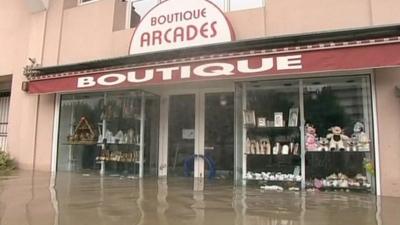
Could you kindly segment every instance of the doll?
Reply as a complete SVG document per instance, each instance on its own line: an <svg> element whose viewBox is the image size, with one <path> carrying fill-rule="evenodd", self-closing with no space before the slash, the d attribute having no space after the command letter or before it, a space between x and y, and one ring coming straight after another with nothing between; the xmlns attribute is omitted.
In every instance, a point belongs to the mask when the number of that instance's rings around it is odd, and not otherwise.
<svg viewBox="0 0 400 225"><path fill-rule="evenodd" d="M360 122L356 122L353 129L352 139L354 140L356 148L359 151L369 151L369 147L370 140L368 136L364 131L364 125Z"/></svg>
<svg viewBox="0 0 400 225"><path fill-rule="evenodd" d="M306 150L309 151L316 151L318 147L318 143L317 139L316 130L312 125L308 124L306 126L306 136L305 140Z"/></svg>

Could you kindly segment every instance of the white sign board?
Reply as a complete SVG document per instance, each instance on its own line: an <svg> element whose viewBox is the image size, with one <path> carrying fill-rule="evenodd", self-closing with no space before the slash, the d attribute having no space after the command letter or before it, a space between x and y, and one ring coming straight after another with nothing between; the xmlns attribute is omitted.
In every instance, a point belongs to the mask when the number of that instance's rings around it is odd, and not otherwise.
<svg viewBox="0 0 400 225"><path fill-rule="evenodd" d="M129 54L136 54L196 46L218 43L234 41L234 35L230 25L222 11L214 4L206 0L169 0L160 3L151 10L144 17L134 32L132 39Z"/></svg>

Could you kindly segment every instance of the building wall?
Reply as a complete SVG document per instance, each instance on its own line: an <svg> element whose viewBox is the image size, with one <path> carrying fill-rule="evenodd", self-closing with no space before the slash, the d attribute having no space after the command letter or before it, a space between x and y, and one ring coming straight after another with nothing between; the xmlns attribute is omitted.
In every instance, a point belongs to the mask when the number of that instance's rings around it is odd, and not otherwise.
<svg viewBox="0 0 400 225"><path fill-rule="evenodd" d="M268 36L284 35L288 34L314 32L330 30L335 30L346 29L356 27L363 27L371 25L371 21L369 0L338 0L326 0L322 1L318 0L272 0L267 1L266 14L266 32Z"/></svg>
<svg viewBox="0 0 400 225"><path fill-rule="evenodd" d="M44 66L49 66L122 56L127 55L130 42L134 29L123 29L125 20L121 13L125 13L125 7L116 0L100 0L90 4L78 6L75 0L49 0L49 7L46 11L31 13L25 1L5 1L0 9L0 48L6 57L0 57L0 75L12 75L12 89L9 125L9 151L17 160L22 169L50 170L55 95L33 96L21 91L21 84L25 79L22 73L22 67L29 63L28 57L34 58ZM366 27L374 25L400 24L400 15L396 11L400 6L400 1L393 0L268 0L265 8L258 8L225 13L235 31L237 40L295 34ZM398 70L394 69L377 70L378 120L380 136L381 161L382 177L382 193L386 195L400 195L399 186L400 175L398 166L400 159L399 154L395 149L400 144L397 137L400 131L396 125L397 118L387 115L398 115L400 111L398 105L399 99L392 94L394 82L399 82ZM388 135L385 130L391 130ZM393 165L393 169L388 165Z"/></svg>
<svg viewBox="0 0 400 225"><path fill-rule="evenodd" d="M0 48L2 51L2 56L0 60L0 75L12 74L12 87L9 117L8 136L8 150L11 154L18 162L20 167L24 169L32 169L34 149L34 139L36 107L37 96L28 96L25 92L21 91L21 84L24 79L22 67L28 63L28 57L36 58L40 61L40 55L43 38L44 20L45 12L32 15L24 1L7 1L2 4L0 11Z"/></svg>
<svg viewBox="0 0 400 225"><path fill-rule="evenodd" d="M398 125L400 124L400 96L396 96L395 90L395 86L400 84L400 68L392 68L390 69L380 69L376 70L376 97L378 120L379 143L381 175L381 186L383 195L392 196L400 196L400 152L399 148L400 144L400 130Z"/></svg>

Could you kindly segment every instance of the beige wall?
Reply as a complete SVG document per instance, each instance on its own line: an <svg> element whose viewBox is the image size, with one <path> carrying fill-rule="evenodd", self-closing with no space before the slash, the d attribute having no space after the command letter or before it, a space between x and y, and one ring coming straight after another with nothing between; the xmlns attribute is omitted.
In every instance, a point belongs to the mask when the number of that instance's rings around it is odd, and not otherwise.
<svg viewBox="0 0 400 225"><path fill-rule="evenodd" d="M25 55L26 49L28 45L27 39L29 30L29 20L30 14L29 14L27 6L25 6L23 1L4 1L0 10L0 48L2 53L2 57L0 57L0 75L12 74L16 66L17 62L21 62L21 58Z"/></svg>
<svg viewBox="0 0 400 225"><path fill-rule="evenodd" d="M104 0L89 4L88 4L68 9L64 11L60 55L60 64L70 63L74 63L87 60L92 60L110 57L113 32L112 31L113 25L114 1L110 0Z"/></svg>
<svg viewBox="0 0 400 225"><path fill-rule="evenodd" d="M330 30L343 29L368 26L371 24L370 9L369 0L284 0L268 0L266 8L266 25L267 35L271 36L298 33L322 31Z"/></svg>
<svg viewBox="0 0 400 225"><path fill-rule="evenodd" d="M381 173L381 186L383 195L396 196L400 196L400 131L399 127L400 121L400 97L395 96L395 86L400 84L400 68L394 69L382 69L376 70L376 94L377 98L376 103L377 103L379 142Z"/></svg>
<svg viewBox="0 0 400 225"><path fill-rule="evenodd" d="M265 20L266 14L264 8L257 8L255 9L243 10L230 12L226 14L227 19L229 20L235 33L236 39L239 40L247 39L264 37L266 34Z"/></svg>
<svg viewBox="0 0 400 225"><path fill-rule="evenodd" d="M0 74L12 74L12 89L9 118L8 135L8 150L12 156L16 158L21 168L31 169L33 152L34 138L33 134L35 118L35 96L28 96L21 91L21 83L24 78L22 74L22 68L27 62L27 57L39 57L34 53L40 50L41 43L32 43L40 41L40 32L44 27L40 24L43 19L43 14L39 14L35 16L31 15L28 8L23 1L5 1L0 10L0 26L1 30L0 41L0 47L3 57L0 57Z"/></svg>
<svg viewBox="0 0 400 225"><path fill-rule="evenodd" d="M399 24L400 22L398 10L400 7L400 1L396 0L371 0L372 17L373 25L397 24Z"/></svg>

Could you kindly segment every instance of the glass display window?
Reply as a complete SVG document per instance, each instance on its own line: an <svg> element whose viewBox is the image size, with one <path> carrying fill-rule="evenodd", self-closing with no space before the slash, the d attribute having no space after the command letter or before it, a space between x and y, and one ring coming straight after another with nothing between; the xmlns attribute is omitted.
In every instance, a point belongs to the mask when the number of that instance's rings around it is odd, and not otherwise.
<svg viewBox="0 0 400 225"><path fill-rule="evenodd" d="M159 100L157 96L141 91L123 91L117 92L74 94L61 95L61 101L59 126L57 171L99 172L103 174L113 175L140 176L157 173L158 157L158 131L159 109Z"/></svg>
<svg viewBox="0 0 400 225"><path fill-rule="evenodd" d="M269 81L253 81L237 84L237 89L241 98L241 105L236 122L238 125L237 129L243 129L236 138L241 138L241 149L242 177L246 182L256 180L265 189L275 188L297 190L301 188L315 190L337 190L369 192L375 192L373 136L372 103L370 81L369 76L344 76L340 77L331 77Z"/></svg>
<svg viewBox="0 0 400 225"><path fill-rule="evenodd" d="M243 175L246 180L253 180L264 181L264 187L281 187L285 189L294 189L299 190L302 179L301 175L301 149L300 144L301 138L299 126L300 108L299 85L298 81L287 80L289 81L253 81L245 84L244 92L243 117L244 136L243 145Z"/></svg>
<svg viewBox="0 0 400 225"><path fill-rule="evenodd" d="M372 139L373 135L371 97L371 90L369 77L365 76L357 76L355 77L333 77L327 78L305 79L303 88L304 94L305 146L306 155L305 159L306 183L306 187L319 189L338 190L342 189L346 190L374 191L374 155Z"/></svg>

